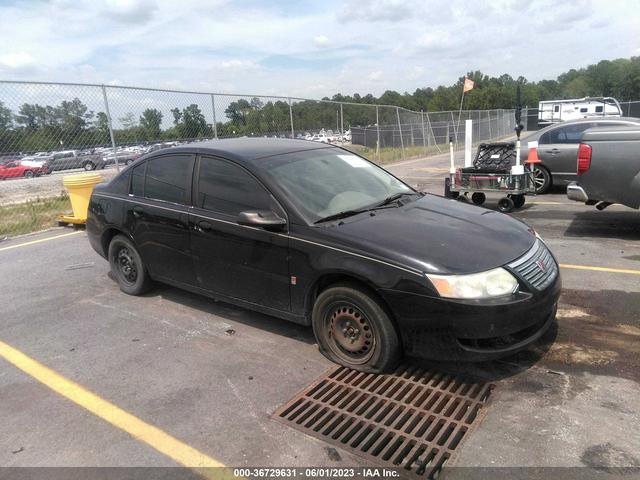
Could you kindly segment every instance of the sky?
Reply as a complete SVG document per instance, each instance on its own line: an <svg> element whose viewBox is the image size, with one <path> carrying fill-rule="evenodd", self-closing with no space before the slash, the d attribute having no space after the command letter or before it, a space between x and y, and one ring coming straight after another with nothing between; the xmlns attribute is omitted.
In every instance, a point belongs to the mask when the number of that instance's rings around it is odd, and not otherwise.
<svg viewBox="0 0 640 480"><path fill-rule="evenodd" d="M31 80L126 85L226 93L278 95L315 98L341 93L382 94L386 89L412 92L417 88L450 85L467 71L477 70L496 76L505 73L533 80L550 79L571 68L580 68L600 60L640 55L640 0L341 0L245 0L54 0L50 1L0 0L0 80Z"/></svg>

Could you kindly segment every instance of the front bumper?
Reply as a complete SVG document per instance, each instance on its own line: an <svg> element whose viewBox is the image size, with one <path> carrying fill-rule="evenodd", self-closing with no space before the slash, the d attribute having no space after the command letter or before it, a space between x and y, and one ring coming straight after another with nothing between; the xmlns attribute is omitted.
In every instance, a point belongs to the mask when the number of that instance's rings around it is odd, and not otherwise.
<svg viewBox="0 0 640 480"><path fill-rule="evenodd" d="M571 182L567 187L567 197L572 200L584 203L588 202L589 198L585 191L581 186L574 182Z"/></svg>
<svg viewBox="0 0 640 480"><path fill-rule="evenodd" d="M545 286L544 290L538 291L534 288L527 288L521 280L523 287L519 293L508 299L481 300L469 301L438 298L392 290L383 290L381 293L395 316L399 329L405 352L409 356L438 360L486 361L510 355L526 348L540 338L554 322L561 289L561 280L559 272L552 281Z"/></svg>

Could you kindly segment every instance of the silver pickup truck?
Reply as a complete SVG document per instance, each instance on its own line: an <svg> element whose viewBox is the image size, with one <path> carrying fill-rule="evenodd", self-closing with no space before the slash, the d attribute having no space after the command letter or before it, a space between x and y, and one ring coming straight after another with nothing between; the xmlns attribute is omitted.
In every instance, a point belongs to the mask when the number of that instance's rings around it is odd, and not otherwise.
<svg viewBox="0 0 640 480"><path fill-rule="evenodd" d="M567 188L567 195L569 199L583 202L589 205L594 205L601 210L614 203L620 204L633 208L640 209L640 127L612 127L587 129L583 135L577 158L577 168L578 178L577 182L570 183Z"/></svg>

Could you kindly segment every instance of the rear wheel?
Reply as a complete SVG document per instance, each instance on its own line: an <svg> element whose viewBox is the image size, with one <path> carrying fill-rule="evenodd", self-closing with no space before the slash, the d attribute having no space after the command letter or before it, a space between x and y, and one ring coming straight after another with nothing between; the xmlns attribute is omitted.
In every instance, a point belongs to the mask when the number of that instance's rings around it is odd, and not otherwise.
<svg viewBox="0 0 640 480"><path fill-rule="evenodd" d="M95 165L91 162L85 162L87 163L83 164L83 168L87 171L91 171L95 169Z"/></svg>
<svg viewBox="0 0 640 480"><path fill-rule="evenodd" d="M23 174L24 177L26 178L30 178L34 177L34 172L30 170L26 170Z"/></svg>
<svg viewBox="0 0 640 480"><path fill-rule="evenodd" d="M139 295L145 293L151 287L152 283L140 256L134 244L129 239L122 235L117 235L110 241L108 255L111 271L123 292L132 295Z"/></svg>
<svg viewBox="0 0 640 480"><path fill-rule="evenodd" d="M532 172L534 181L535 191L538 194L543 194L547 192L552 184L552 180L551 175L547 168L538 164L537 163L534 167Z"/></svg>
<svg viewBox="0 0 640 480"><path fill-rule="evenodd" d="M341 365L361 371L376 373L391 370L396 366L401 356L401 347L398 335L389 316L380 302L374 295L354 285L346 284L339 284L323 291L317 298L313 308L312 319L313 330L321 352L332 361Z"/></svg>
<svg viewBox="0 0 640 480"><path fill-rule="evenodd" d="M486 196L484 193L480 192L477 192L473 193L471 198L472 202L476 205L482 205L486 200Z"/></svg>

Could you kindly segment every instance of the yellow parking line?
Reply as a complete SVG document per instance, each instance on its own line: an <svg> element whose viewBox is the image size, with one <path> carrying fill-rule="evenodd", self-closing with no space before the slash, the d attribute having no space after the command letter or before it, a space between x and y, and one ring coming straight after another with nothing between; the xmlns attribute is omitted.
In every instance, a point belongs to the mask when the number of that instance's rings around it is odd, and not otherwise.
<svg viewBox="0 0 640 480"><path fill-rule="evenodd" d="M77 234L83 231L77 231L40 239L22 243L0 248L0 251L4 251L40 243L52 240L69 236Z"/></svg>
<svg viewBox="0 0 640 480"><path fill-rule="evenodd" d="M560 264L560 268L570 269L585 270L606 272L615 273L622 273L627 274L640 275L640 270L624 269L609 268L605 267L589 266L580 265L564 264Z"/></svg>
<svg viewBox="0 0 640 480"><path fill-rule="evenodd" d="M64 377L21 352L0 340L0 356L13 365L54 391L116 427L124 431L180 464L192 468L215 467L223 467L224 465L194 448L187 445L161 430L132 415Z"/></svg>

